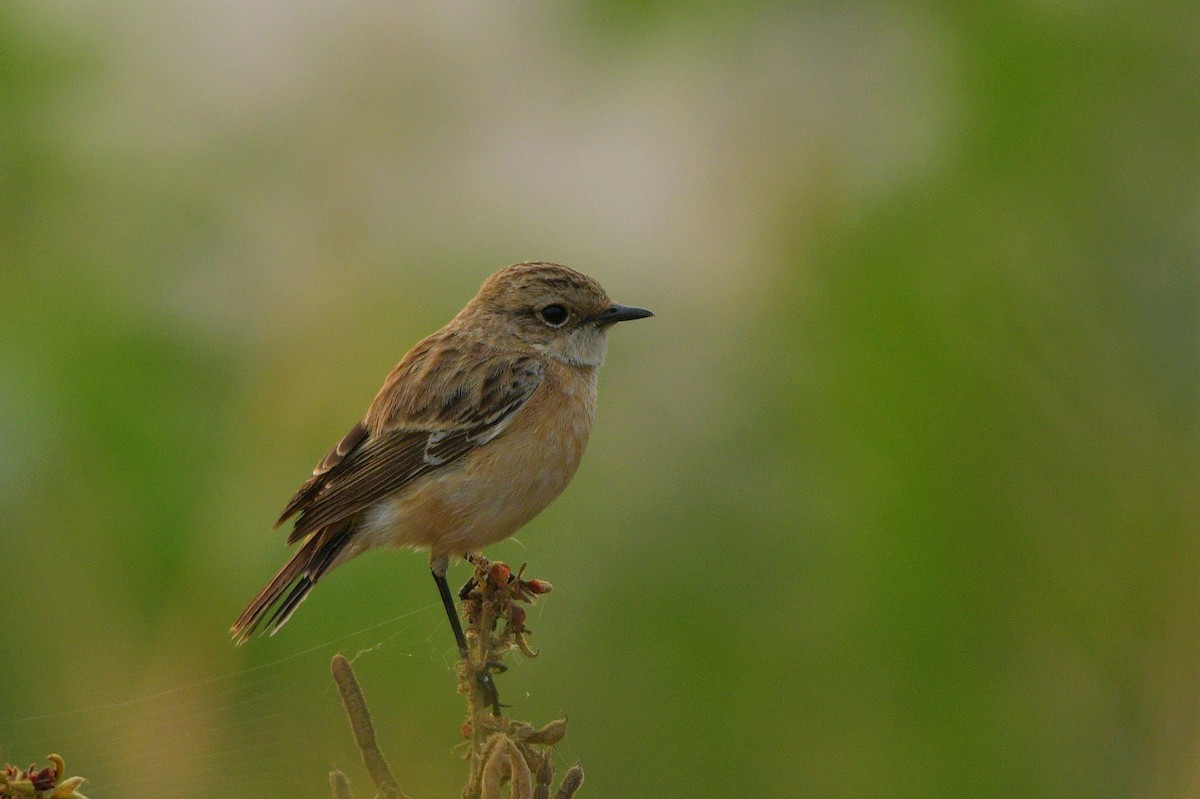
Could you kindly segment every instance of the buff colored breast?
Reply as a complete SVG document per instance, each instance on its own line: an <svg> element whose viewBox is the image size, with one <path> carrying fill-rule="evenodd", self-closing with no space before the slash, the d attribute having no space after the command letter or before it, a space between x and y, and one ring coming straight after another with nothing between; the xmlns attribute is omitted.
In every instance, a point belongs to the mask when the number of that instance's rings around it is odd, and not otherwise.
<svg viewBox="0 0 1200 799"><path fill-rule="evenodd" d="M575 472L585 449L595 410L597 369L593 367L572 367L550 360L544 380L504 433L469 455L457 466L408 486L399 497L383 501L367 512L350 556L373 546L430 548L432 556L472 552L510 536L558 497Z"/></svg>

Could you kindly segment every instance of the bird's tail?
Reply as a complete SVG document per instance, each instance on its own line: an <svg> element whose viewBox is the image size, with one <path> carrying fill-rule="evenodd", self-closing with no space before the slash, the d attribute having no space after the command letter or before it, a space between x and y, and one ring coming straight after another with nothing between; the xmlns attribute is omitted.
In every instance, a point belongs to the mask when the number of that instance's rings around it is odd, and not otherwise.
<svg viewBox="0 0 1200 799"><path fill-rule="evenodd" d="M238 646L249 639L266 618L264 633L274 635L289 619L322 575L332 566L350 538L350 523L324 528L314 532L260 593L251 602L231 627L231 633Z"/></svg>

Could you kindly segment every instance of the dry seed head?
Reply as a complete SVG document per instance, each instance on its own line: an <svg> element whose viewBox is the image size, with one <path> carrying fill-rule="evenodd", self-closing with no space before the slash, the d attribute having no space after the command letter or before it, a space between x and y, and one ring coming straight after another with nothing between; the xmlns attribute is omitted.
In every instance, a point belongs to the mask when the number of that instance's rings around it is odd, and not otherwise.
<svg viewBox="0 0 1200 799"><path fill-rule="evenodd" d="M554 799L572 799L582 784L584 779L583 771L579 762L576 762L567 772L564 776L557 793Z"/></svg>
<svg viewBox="0 0 1200 799"><path fill-rule="evenodd" d="M507 762L506 746L501 745L501 741L508 741L497 733L490 741L484 752L488 755L484 761L481 774L480 785L482 799L500 799L500 788L504 775L504 768Z"/></svg>
<svg viewBox="0 0 1200 799"><path fill-rule="evenodd" d="M536 785L534 795L534 799L549 799L549 791L553 778L554 771L552 759L549 752L545 752L536 774Z"/></svg>
<svg viewBox="0 0 1200 799"><path fill-rule="evenodd" d="M532 799L533 791L533 778L528 764L523 754L513 742L509 739L507 746L510 767L511 795L512 799Z"/></svg>
<svg viewBox="0 0 1200 799"><path fill-rule="evenodd" d="M553 746L560 742L567 735L567 719L563 718L549 722L536 732L531 735L527 738L527 743L533 743Z"/></svg>
<svg viewBox="0 0 1200 799"><path fill-rule="evenodd" d="M509 566L501 562L493 563L489 571L488 578L495 586L500 587L504 586L508 581L511 575L511 570Z"/></svg>

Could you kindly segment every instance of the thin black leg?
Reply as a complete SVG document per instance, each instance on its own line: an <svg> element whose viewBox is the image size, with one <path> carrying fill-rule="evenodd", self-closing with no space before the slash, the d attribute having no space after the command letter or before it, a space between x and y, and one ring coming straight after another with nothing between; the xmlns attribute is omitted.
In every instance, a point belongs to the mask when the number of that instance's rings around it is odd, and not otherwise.
<svg viewBox="0 0 1200 799"><path fill-rule="evenodd" d="M461 659L467 663L469 668L470 661L465 637L453 598L446 577L432 572L433 577L437 585L459 649ZM495 715L500 716L500 706L498 692L490 670L493 664L489 663L484 665L483 670L476 674L475 678L484 699L484 703L491 706Z"/></svg>
<svg viewBox="0 0 1200 799"><path fill-rule="evenodd" d="M445 575L431 574L437 584L442 601L454 634L461 658L467 661L468 653L466 640L452 595Z"/></svg>

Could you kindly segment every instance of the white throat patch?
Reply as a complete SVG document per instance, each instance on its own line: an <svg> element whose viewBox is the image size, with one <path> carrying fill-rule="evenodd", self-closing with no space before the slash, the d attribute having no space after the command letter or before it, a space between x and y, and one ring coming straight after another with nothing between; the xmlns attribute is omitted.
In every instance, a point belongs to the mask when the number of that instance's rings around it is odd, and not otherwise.
<svg viewBox="0 0 1200 799"><path fill-rule="evenodd" d="M558 338L545 345L537 347L541 352L562 362L574 366L601 366L604 362L607 350L607 332L589 324L574 330L565 337Z"/></svg>

